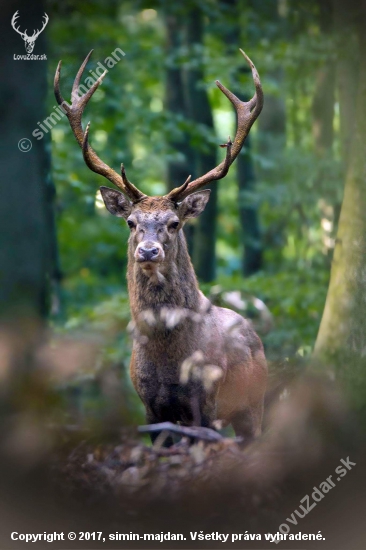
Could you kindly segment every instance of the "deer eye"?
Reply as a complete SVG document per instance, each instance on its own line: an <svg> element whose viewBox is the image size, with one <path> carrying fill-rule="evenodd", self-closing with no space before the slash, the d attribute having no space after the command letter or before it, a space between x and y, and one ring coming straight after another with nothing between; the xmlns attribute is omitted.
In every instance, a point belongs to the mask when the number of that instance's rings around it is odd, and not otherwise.
<svg viewBox="0 0 366 550"><path fill-rule="evenodd" d="M130 220L127 220L127 223L130 229L131 229L135 228L135 224L132 220L128 219Z"/></svg>
<svg viewBox="0 0 366 550"><path fill-rule="evenodd" d="M174 230L178 228L179 224L179 222L178 221L174 221L176 222L172 222L169 226L169 229L173 229Z"/></svg>

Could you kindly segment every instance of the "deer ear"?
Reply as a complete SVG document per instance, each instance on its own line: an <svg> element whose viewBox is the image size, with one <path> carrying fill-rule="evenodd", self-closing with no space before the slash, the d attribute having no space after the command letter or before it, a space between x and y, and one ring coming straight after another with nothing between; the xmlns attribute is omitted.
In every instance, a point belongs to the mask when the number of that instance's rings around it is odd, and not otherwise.
<svg viewBox="0 0 366 550"><path fill-rule="evenodd" d="M132 208L132 203L119 191L104 186L100 186L100 191L105 205L108 211L112 214L118 217L122 217L126 219L130 215Z"/></svg>
<svg viewBox="0 0 366 550"><path fill-rule="evenodd" d="M183 219L194 218L199 216L203 211L209 199L210 194L211 190L204 190L192 194L185 198L179 206L179 211L180 215Z"/></svg>

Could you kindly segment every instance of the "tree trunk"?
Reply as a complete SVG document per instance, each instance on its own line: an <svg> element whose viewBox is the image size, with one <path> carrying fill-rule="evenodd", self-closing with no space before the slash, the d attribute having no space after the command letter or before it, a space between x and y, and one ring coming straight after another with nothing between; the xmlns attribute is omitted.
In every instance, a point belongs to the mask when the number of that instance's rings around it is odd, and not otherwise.
<svg viewBox="0 0 366 550"><path fill-rule="evenodd" d="M186 46L196 50L195 59L195 68L190 67L185 71L187 101L189 118L196 124L205 125L209 130L214 135L214 126L211 108L206 90L201 86L204 79L202 46L204 33L203 14L200 8L195 6L189 12L187 16L185 39ZM204 211L199 218L194 233L193 262L198 278L205 282L209 282L215 279L216 256L215 252L216 236L217 196L217 182L210 186L211 192L210 199ZM198 175L202 175L211 170L217 163L215 147L203 142L196 145L195 152L195 170Z"/></svg>
<svg viewBox="0 0 366 550"><path fill-rule="evenodd" d="M5 0L2 4L1 31L3 46L0 51L0 61L3 77L0 84L0 103L2 126L0 138L0 148L3 189L0 204L0 314L2 318L15 317L24 314L44 316L47 308L47 286L46 273L49 262L49 249L47 219L46 178L45 170L47 165L45 140L35 140L31 132L37 128L37 122L43 120L45 116L44 108L47 86L46 61L14 60L13 55L26 55L24 43L20 35L12 28L10 23L15 11L19 10L19 25L23 31L40 28L45 4L40 0L30 3L26 0L20 0L15 7L11 0ZM34 54L45 54L45 31L36 40ZM18 142L25 149L29 148L29 152L22 152L18 146ZM20 142L24 137L32 141L32 149L27 141Z"/></svg>
<svg viewBox="0 0 366 550"><path fill-rule="evenodd" d="M237 161L237 173L239 192L239 213L243 242L242 271L244 276L249 276L255 273L261 269L263 256L262 243L257 204L252 201L250 195L255 189L255 185L256 181L254 167L251 155L251 139L249 135L246 139L245 148L239 155Z"/></svg>
<svg viewBox="0 0 366 550"><path fill-rule="evenodd" d="M183 42L183 33L182 16L177 15L166 8L165 16L166 36L166 49L168 61L166 72L165 97L165 109L173 116L179 116L183 120L188 120L188 110L184 87L183 72L181 66L177 61L178 54ZM167 170L167 187L168 191L184 183L190 173L193 180L196 176L194 162L194 152L190 145L190 136L186 133L181 133L177 130L174 136L169 138L169 146L175 151L180 153L180 158L168 161ZM192 255L193 251L193 239L194 228L192 224L187 224L184 229L190 254Z"/></svg>
<svg viewBox="0 0 366 550"><path fill-rule="evenodd" d="M352 87L355 94L357 116L350 149L345 188L331 273L331 278L323 316L315 347L315 354L319 357L331 357L338 368L339 374L356 389L366 385L366 379L364 367L358 373L356 368L363 364L366 350L366 319L365 312L366 278L366 184L365 180L366 168L365 146L366 140L366 36L364 30L366 26L366 8L364 0L361 6L359 3L353 12L355 33L349 34L348 40L358 39L359 57L361 61L358 91L353 87L352 82L342 83ZM361 402L365 407L365 392ZM345 95L350 96L350 91Z"/></svg>
<svg viewBox="0 0 366 550"><path fill-rule="evenodd" d="M275 184L278 176L273 170L273 166L278 166L283 156L286 142L286 110L283 91L284 72L282 67L279 63L277 66L273 66L267 76L272 83L277 87L277 91L273 92L269 91L265 93L265 100L262 112L257 122L257 152L266 162L256 164L256 172L258 180ZM262 17L265 21L271 21L274 34L273 39L278 40L280 34L282 34L280 40L286 40L286 30L283 19L279 14L278 0L272 0L262 3L257 0L251 0L250 4L256 13L260 12ZM278 248L284 237L282 238L283 228L277 227L274 231L271 225L267 230L265 240L266 246L272 249ZM260 259L263 253L263 239L260 240Z"/></svg>
<svg viewBox="0 0 366 550"><path fill-rule="evenodd" d="M203 14L199 7L193 6L177 16L174 7L166 10L167 55L173 62L168 63L166 82L166 108L174 116L179 115L183 121L191 120L193 125L201 124L209 127L212 133L214 129L212 115L207 93L201 86L204 76L202 66L203 59L199 48L194 50L195 68L188 67L183 69L176 61L180 49L183 45L188 48L202 47L203 37ZM197 275L202 280L206 282L212 281L215 277L216 212L217 208L217 187L213 185L209 203L195 225L187 224L185 231L189 249ZM191 144L192 137L187 132L181 133L177 132L176 136L170 139L170 146L182 155L180 159L169 161L167 173L168 189L181 185L191 173L193 180L196 176L206 173L216 165L216 152L211 147L204 143L193 148Z"/></svg>
<svg viewBox="0 0 366 550"><path fill-rule="evenodd" d="M262 242L257 203L252 198L256 183L256 176L251 152L252 150L252 139L250 135L246 139L245 144L237 159L237 171L238 193L239 215L241 230L241 239L243 243L242 259L241 262L243 275L248 276L260 270L262 266ZM228 30L224 37L224 41L227 46L227 55L231 56L238 55L238 48L241 42L240 13L241 6L239 0L221 0L221 6L226 14ZM242 88L238 85L239 78L239 74L235 74L233 80L231 87L233 93L245 101L251 98L243 96ZM246 65L242 65L239 71L251 76L251 71ZM262 112L258 122L259 123L264 112ZM265 104L267 104L267 95Z"/></svg>
<svg viewBox="0 0 366 550"><path fill-rule="evenodd" d="M356 110L356 105L355 96L358 84L359 72L359 52L357 46L357 41L350 37L354 37L354 29L356 9L355 8L355 0L346 5L340 0L333 0L332 4L334 35L337 54L336 67L336 80L339 104L340 106L340 131L341 149L345 178L349 158L350 146L354 130ZM341 207L341 203L334 204L334 229L337 230Z"/></svg>
<svg viewBox="0 0 366 550"><path fill-rule="evenodd" d="M183 39L182 32L182 23L181 18L174 14L167 13L165 17L166 25L166 49L169 60L166 73L165 102L165 106L168 112L180 116L185 121L188 116L188 111L186 99L184 91L184 85L182 69L176 58L179 54ZM167 172L168 191L180 185L181 185L192 172L194 160L193 152L190 146L189 134L185 133L181 133L177 132L177 135L170 139L169 144L173 149L181 154L181 159L169 161Z"/></svg>
<svg viewBox="0 0 366 550"><path fill-rule="evenodd" d="M337 56L337 81L340 109L340 122L342 153L346 165L349 158L350 148L354 131L356 108L356 103L355 98L358 82L359 72L360 54L355 37L354 28L356 23L357 11L356 0L351 0L347 4L342 0L333 0L334 28Z"/></svg>

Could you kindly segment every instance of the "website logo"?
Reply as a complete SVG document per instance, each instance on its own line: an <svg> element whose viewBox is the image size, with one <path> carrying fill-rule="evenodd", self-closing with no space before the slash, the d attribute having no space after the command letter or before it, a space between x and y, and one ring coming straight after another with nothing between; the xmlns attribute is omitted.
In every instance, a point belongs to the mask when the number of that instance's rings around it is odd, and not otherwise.
<svg viewBox="0 0 366 550"><path fill-rule="evenodd" d="M35 42L38 37L43 31L48 24L49 18L45 12L42 21L42 28L34 30L32 35L30 36L27 35L27 29L23 32L21 31L17 20L19 17L19 10L17 10L13 16L11 22L13 28L21 37L24 41L25 45L25 49L28 55L26 56L14 56L14 59L43 59L47 56L29 56L32 54L35 44Z"/></svg>

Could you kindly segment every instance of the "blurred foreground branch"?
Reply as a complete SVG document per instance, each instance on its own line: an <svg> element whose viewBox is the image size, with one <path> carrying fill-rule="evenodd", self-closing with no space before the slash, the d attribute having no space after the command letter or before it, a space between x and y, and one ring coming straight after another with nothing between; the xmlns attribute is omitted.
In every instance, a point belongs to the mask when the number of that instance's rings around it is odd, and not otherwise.
<svg viewBox="0 0 366 550"><path fill-rule="evenodd" d="M164 431L189 437L206 441L218 441L223 439L223 436L217 432L209 428L194 426L189 427L177 425L170 422L163 422L154 424L139 426L137 430L141 433L151 433L159 431L160 432Z"/></svg>

